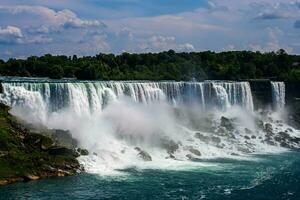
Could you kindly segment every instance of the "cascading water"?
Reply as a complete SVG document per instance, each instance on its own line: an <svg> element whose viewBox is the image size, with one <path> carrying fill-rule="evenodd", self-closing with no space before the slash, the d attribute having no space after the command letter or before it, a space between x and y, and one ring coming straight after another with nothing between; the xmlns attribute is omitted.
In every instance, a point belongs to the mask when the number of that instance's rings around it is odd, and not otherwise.
<svg viewBox="0 0 300 200"><path fill-rule="evenodd" d="M230 157L241 157L249 153L270 152L275 152L281 149L279 142L267 137L264 128L256 128L266 123L253 111L253 101L250 87L248 82L207 81L203 82L164 82L130 81L72 81L74 82L43 80L21 80L2 80L3 92L0 96L1 101L12 107L12 113L32 123L40 123L50 128L70 130L81 146L95 153L88 156L80 157L80 162L84 164L87 171L101 173L111 173L118 169L122 169L132 166L168 167L170 161L175 164L189 162L201 158ZM274 134L287 130L287 126L281 123L273 126ZM152 162L142 162L146 155L150 155ZM299 132L289 127L293 132L294 136L298 136Z"/></svg>
<svg viewBox="0 0 300 200"><path fill-rule="evenodd" d="M284 108L285 104L285 83L283 82L271 82L272 89L272 93L273 105L276 110L279 110Z"/></svg>
<svg viewBox="0 0 300 200"><path fill-rule="evenodd" d="M166 100L173 105L180 103L195 103L199 105L204 109L212 106L216 106L223 109L234 105L238 105L250 110L253 110L252 94L248 82L214 82L210 81L204 82L135 82L109 81L107 82L76 82L72 83L60 82L3 82L4 93L1 99L9 105L19 105L31 107L36 105L37 109L42 109L41 114L46 114L44 109L48 108L47 113L57 111L64 108L69 108L80 114L84 114L100 111L109 103L122 97L126 96L135 102L139 102L145 104Z"/></svg>

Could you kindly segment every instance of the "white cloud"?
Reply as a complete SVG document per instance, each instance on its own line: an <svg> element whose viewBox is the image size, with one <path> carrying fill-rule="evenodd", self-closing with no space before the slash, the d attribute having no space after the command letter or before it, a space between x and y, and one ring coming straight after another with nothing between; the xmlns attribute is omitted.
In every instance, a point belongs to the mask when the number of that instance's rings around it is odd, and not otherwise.
<svg viewBox="0 0 300 200"><path fill-rule="evenodd" d="M139 43L139 47L138 51L147 52L155 52L166 51L172 49L179 52L184 52L182 51L188 52L195 51L195 50L194 46L190 43L178 44L175 37L171 36L167 36L155 35L146 40L146 41L140 44Z"/></svg>
<svg viewBox="0 0 300 200"><path fill-rule="evenodd" d="M38 35L39 36L32 36L34 37L24 39L22 43L33 44L45 44L50 43L54 40L52 38L48 37L46 37Z"/></svg>
<svg viewBox="0 0 300 200"><path fill-rule="evenodd" d="M178 51L188 52L195 51L195 49L193 45L189 43L184 43L186 44L180 44L178 48Z"/></svg>
<svg viewBox="0 0 300 200"><path fill-rule="evenodd" d="M0 12L5 12L14 15L19 15L23 14L32 15L32 21L36 20L36 17L38 17L38 21L42 22L41 27L40 27L36 30L39 31L43 29L42 31L46 31L48 28L47 32L50 28L56 27L55 28L61 27L68 28L81 28L94 27L105 26L103 23L97 20L85 20L78 17L75 13L70 10L66 9L60 11L56 11L52 9L46 7L40 6L35 6L19 5L17 6L0 6Z"/></svg>
<svg viewBox="0 0 300 200"><path fill-rule="evenodd" d="M0 43L9 44L44 44L52 42L52 39L48 37L40 36L24 36L20 28L13 26L8 26L5 28L1 28L0 26Z"/></svg>
<svg viewBox="0 0 300 200"><path fill-rule="evenodd" d="M149 38L144 42L140 44L139 45L140 50L143 51L147 51L156 52L163 51L171 49L174 49L176 46L176 42L175 37L168 36L154 35Z"/></svg>
<svg viewBox="0 0 300 200"><path fill-rule="evenodd" d="M286 44L280 42L279 39L281 37L285 34L284 33L280 28L276 27L274 28L268 27L267 29L266 27L266 32L268 40L264 43L258 44L250 44L248 45L250 50L254 51L269 52L273 51L275 52L279 50L280 49L285 49L288 53L292 53L294 49Z"/></svg>
<svg viewBox="0 0 300 200"><path fill-rule="evenodd" d="M21 39L23 36L21 29L17 27L13 26L8 26L5 28L1 28L0 26L0 43L17 43L21 41Z"/></svg>

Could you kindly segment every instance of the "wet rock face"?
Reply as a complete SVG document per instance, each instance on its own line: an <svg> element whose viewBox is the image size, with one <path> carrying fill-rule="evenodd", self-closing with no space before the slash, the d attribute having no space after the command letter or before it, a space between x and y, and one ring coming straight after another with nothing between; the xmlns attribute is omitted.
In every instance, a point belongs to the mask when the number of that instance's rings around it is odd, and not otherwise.
<svg viewBox="0 0 300 200"><path fill-rule="evenodd" d="M50 148L55 144L53 140L51 138L38 134L32 134L30 133L29 135L28 133L24 139L24 143L33 147L43 149L41 150L46 150Z"/></svg>
<svg viewBox="0 0 300 200"><path fill-rule="evenodd" d="M138 153L138 156L145 161L152 161L152 156L151 158L150 154L138 147L135 147L135 149Z"/></svg>
<svg viewBox="0 0 300 200"><path fill-rule="evenodd" d="M247 140L250 140L250 137L246 135L243 137Z"/></svg>
<svg viewBox="0 0 300 200"><path fill-rule="evenodd" d="M295 96L288 98L287 106L288 114L289 112L288 119L288 124L298 129L300 129L300 95L296 96ZM297 90L299 91L298 87Z"/></svg>
<svg viewBox="0 0 300 200"><path fill-rule="evenodd" d="M213 136L211 138L212 142L216 143L217 144L221 143L221 139L219 137Z"/></svg>
<svg viewBox="0 0 300 200"><path fill-rule="evenodd" d="M262 129L264 129L264 124L262 120L260 119L255 119L255 123L257 128L260 129L264 130Z"/></svg>
<svg viewBox="0 0 300 200"><path fill-rule="evenodd" d="M245 133L248 134L252 134L253 133L250 129L246 128L245 129Z"/></svg>
<svg viewBox="0 0 300 200"><path fill-rule="evenodd" d="M300 142L300 138L294 137L289 135L288 133L284 132L280 132L276 134L274 138L275 141L279 142L279 143L282 147L293 148L291 149L295 148L299 148Z"/></svg>
<svg viewBox="0 0 300 200"><path fill-rule="evenodd" d="M193 160L194 158L191 154L187 154L186 156L189 160Z"/></svg>
<svg viewBox="0 0 300 200"><path fill-rule="evenodd" d="M201 156L201 154L199 150L192 148L190 148L189 151L193 154L197 156Z"/></svg>
<svg viewBox="0 0 300 200"><path fill-rule="evenodd" d="M170 138L164 138L159 142L161 142L160 146L164 149L166 149L168 154L174 154L177 149L178 151L179 145L179 144L174 141L169 139Z"/></svg>
<svg viewBox="0 0 300 200"><path fill-rule="evenodd" d="M89 155L89 151L87 149L77 148L76 150L80 155L85 156Z"/></svg>
<svg viewBox="0 0 300 200"><path fill-rule="evenodd" d="M207 143L211 140L210 139L208 136L204 136L204 135L198 132L194 134L196 135L194 137L206 143Z"/></svg>
<svg viewBox="0 0 300 200"><path fill-rule="evenodd" d="M193 122L193 126L198 130L203 131L212 132L214 130L212 117L203 117Z"/></svg>
<svg viewBox="0 0 300 200"><path fill-rule="evenodd" d="M56 145L62 146L68 148L74 148L79 144L77 144L78 142L73 138L71 132L67 130L61 130L56 129L52 130L52 137L55 141L58 144Z"/></svg>
<svg viewBox="0 0 300 200"><path fill-rule="evenodd" d="M270 135L273 135L273 129L272 124L268 123L266 125L265 123L264 130L265 132Z"/></svg>
<svg viewBox="0 0 300 200"><path fill-rule="evenodd" d="M229 131L233 131L234 130L234 126L232 120L229 119L223 116L221 118L221 126L224 127Z"/></svg>
<svg viewBox="0 0 300 200"><path fill-rule="evenodd" d="M203 142L207 143L211 142L217 144L221 143L221 139L219 137L215 136L206 136L198 132L196 133L195 133L194 137L198 139Z"/></svg>
<svg viewBox="0 0 300 200"><path fill-rule="evenodd" d="M58 147L54 146L56 147L52 147L46 151L51 155L55 155L56 156L60 155L65 156L71 156L78 157L79 155L75 150L66 148L64 147Z"/></svg>
<svg viewBox="0 0 300 200"><path fill-rule="evenodd" d="M8 184L20 181L27 181L36 180L42 178L57 176L67 176L74 175L84 170L80 165L76 159L77 154L73 148L71 149L66 147L58 146L57 142L52 136L52 131L42 126L40 130L35 127L35 130L28 128L28 124L22 124L24 122L15 117L10 115L9 108L4 105L0 104L0 127L1 131L0 136L0 169L4 166L7 170L0 170L0 185Z"/></svg>

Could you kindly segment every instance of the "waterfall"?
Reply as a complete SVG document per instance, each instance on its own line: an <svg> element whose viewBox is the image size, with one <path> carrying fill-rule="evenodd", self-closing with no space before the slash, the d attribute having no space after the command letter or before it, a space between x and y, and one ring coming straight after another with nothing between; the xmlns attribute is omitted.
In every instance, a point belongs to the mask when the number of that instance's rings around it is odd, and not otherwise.
<svg viewBox="0 0 300 200"><path fill-rule="evenodd" d="M164 163L169 166L170 162L177 163L184 161L191 161L195 158L208 158L241 156L253 152L273 152L278 148L268 145L265 130L257 125L257 115L253 113L253 106L252 93L248 82L220 81L188 82L160 81L156 82L146 81L84 81L20 79L2 79L3 91L0 95L0 101L12 107L11 113L32 124L41 124L50 129L58 129L69 130L74 138L78 141L79 147L85 148L94 153L88 156L78 158L88 172L106 173L111 174L117 169L126 169L131 166L138 166L142 167L147 164L141 161L140 153L135 149L141 149L151 155L153 162L160 166ZM272 83L274 102L284 106L284 84L276 82ZM277 120L271 120L263 123L272 123L274 132L284 132L290 130L293 135L299 133ZM273 144L280 145L275 139ZM261 119L269 120L269 116Z"/></svg>
<svg viewBox="0 0 300 200"><path fill-rule="evenodd" d="M280 110L280 109L284 108L285 104L285 83L283 82L271 82L272 90L272 97L273 105L276 110Z"/></svg>
<svg viewBox="0 0 300 200"><path fill-rule="evenodd" d="M222 110L226 110L229 106L230 107L228 96L226 89L222 86L217 84L213 84L213 87L215 91L216 95L217 103Z"/></svg>
<svg viewBox="0 0 300 200"><path fill-rule="evenodd" d="M4 91L0 98L2 101L11 106L21 106L41 113L42 118L46 117L47 113L56 112L63 109L69 108L79 115L100 112L110 103L116 101L121 98L126 97L130 98L132 101L144 104L150 104L156 102L166 102L172 105L183 104L195 104L204 109L210 107L217 107L222 110L225 110L231 106L237 105L245 108L249 110L253 110L252 96L249 84L246 82L221 82L217 81L195 82L153 82L131 81L95 81L59 82L13 81L4 82L3 87Z"/></svg>
<svg viewBox="0 0 300 200"><path fill-rule="evenodd" d="M247 82L212 82L214 88L217 95L218 102L221 103L221 106L224 110L224 108L228 109L227 108L233 105L239 105L247 109L248 110L252 111L254 106L253 107L253 102L252 95L249 83Z"/></svg>

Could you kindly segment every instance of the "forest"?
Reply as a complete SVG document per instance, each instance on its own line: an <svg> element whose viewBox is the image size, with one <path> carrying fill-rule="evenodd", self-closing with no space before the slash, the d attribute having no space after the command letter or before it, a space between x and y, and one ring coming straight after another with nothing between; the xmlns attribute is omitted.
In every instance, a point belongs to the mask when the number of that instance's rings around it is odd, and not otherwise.
<svg viewBox="0 0 300 200"><path fill-rule="evenodd" d="M7 76L38 77L48 77L54 79L69 78L73 78L81 80L165 80L188 81L195 80L199 81L208 79L213 80L232 80L255 79L269 78L270 79L290 81L300 81L300 55L289 55L282 49L276 52L260 53L262 52L240 51L218 52L206 51L202 52L178 53L172 50L156 53L144 53L140 54L130 53L123 53L119 55L100 53L94 56L77 57L76 55L71 56L46 54L42 56L31 56L25 59L18 59L12 58L5 61L0 59L0 76Z"/></svg>

